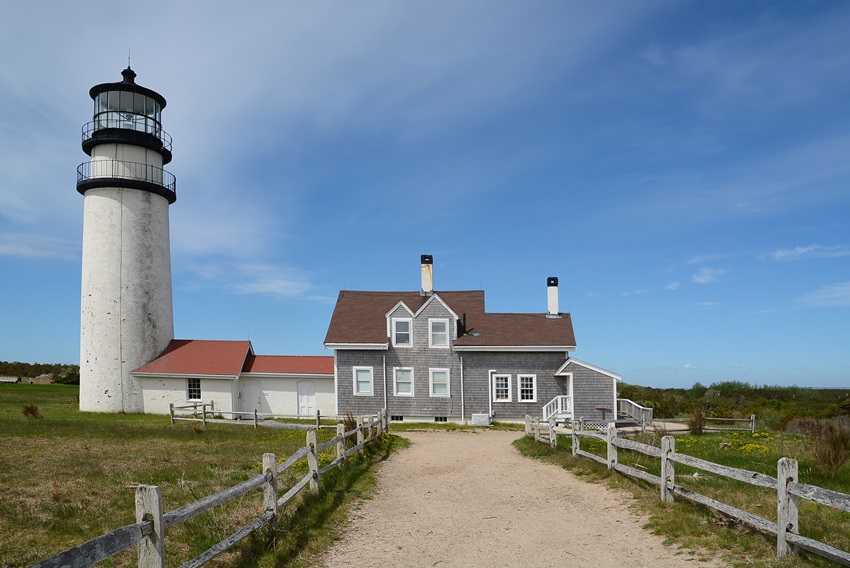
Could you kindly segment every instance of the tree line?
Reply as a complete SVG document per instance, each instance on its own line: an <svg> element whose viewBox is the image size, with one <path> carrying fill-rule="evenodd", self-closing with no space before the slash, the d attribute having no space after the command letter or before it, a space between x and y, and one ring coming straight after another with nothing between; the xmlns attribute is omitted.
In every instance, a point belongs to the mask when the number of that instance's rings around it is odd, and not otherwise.
<svg viewBox="0 0 850 568"><path fill-rule="evenodd" d="M67 384L79 384L79 365L59 364L33 363L0 361L0 376L13 377L19 377L22 379L35 378L44 375L50 375L54 383Z"/></svg>
<svg viewBox="0 0 850 568"><path fill-rule="evenodd" d="M654 418L688 417L700 407L706 416L746 418L755 413L760 427L783 429L792 419L804 417L827 419L850 415L850 387L838 389L822 389L793 386L759 386L737 381L724 381L706 386L698 382L688 389L676 388L661 389L636 385L621 384L618 388L618 397L630 399L644 406L652 407Z"/></svg>

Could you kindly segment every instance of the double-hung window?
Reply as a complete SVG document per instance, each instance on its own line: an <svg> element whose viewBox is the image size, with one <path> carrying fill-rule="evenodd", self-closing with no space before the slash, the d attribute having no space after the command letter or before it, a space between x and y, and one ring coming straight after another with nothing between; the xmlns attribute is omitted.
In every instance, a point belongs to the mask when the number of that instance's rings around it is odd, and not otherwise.
<svg viewBox="0 0 850 568"><path fill-rule="evenodd" d="M507 374L498 374L493 376L493 402L512 402L511 381L511 375Z"/></svg>
<svg viewBox="0 0 850 568"><path fill-rule="evenodd" d="M520 374L517 376L518 386L518 401L523 402L536 402L536 375L532 374Z"/></svg>
<svg viewBox="0 0 850 568"><path fill-rule="evenodd" d="M431 397L450 397L450 369L430 369L429 372L430 394Z"/></svg>
<svg viewBox="0 0 850 568"><path fill-rule="evenodd" d="M198 401L202 400L201 385L201 378L188 378L187 381L187 399L191 401Z"/></svg>
<svg viewBox="0 0 850 568"><path fill-rule="evenodd" d="M398 347L410 347L412 344L412 319L392 319L392 329L393 346Z"/></svg>
<svg viewBox="0 0 850 568"><path fill-rule="evenodd" d="M429 347L434 348L445 348L449 347L449 319L431 319L429 322Z"/></svg>
<svg viewBox="0 0 850 568"><path fill-rule="evenodd" d="M354 382L353 389L353 394L356 396L369 396L373 395L373 373L372 367L353 367L353 378Z"/></svg>
<svg viewBox="0 0 850 568"><path fill-rule="evenodd" d="M414 383L414 374L412 368L394 368L394 382L395 386L394 391L395 396L414 396L414 391L413 387Z"/></svg>

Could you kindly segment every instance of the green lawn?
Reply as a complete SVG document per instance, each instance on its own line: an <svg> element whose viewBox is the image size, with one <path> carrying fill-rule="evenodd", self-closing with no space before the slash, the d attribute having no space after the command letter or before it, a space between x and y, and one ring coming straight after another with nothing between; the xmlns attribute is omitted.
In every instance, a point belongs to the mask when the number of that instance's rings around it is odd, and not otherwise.
<svg viewBox="0 0 850 568"><path fill-rule="evenodd" d="M736 566L832 566L830 562L812 555L805 555L781 562L775 558L776 538L739 525L721 514L690 503L680 496L673 505L661 503L659 499L660 487L613 472L589 459L571 456L569 437L559 437L559 447L553 450L531 438L520 439L516 444L524 454L558 464L587 480L606 482L615 488L626 489L634 498L634 507L650 517L645 527L667 537L666 544L677 547L682 554L698 549L722 557L728 564ZM812 461L809 442L801 436L770 432L738 433L679 436L676 440L676 451L720 464L776 476L777 460L784 456L799 460L799 481L850 494L850 464L846 464L832 475ZM708 473L694 478L695 469L676 464L676 484L775 522L776 518L776 492ZM850 552L850 514L800 499L800 533ZM660 475L660 460L619 448L617 461L656 475ZM584 438L581 448L604 458L606 445L604 441ZM648 434L642 441L660 447L658 438Z"/></svg>
<svg viewBox="0 0 850 568"><path fill-rule="evenodd" d="M0 384L0 567L26 566L134 521L134 487L139 484L158 485L161 489L166 512L259 474L264 452L274 452L281 461L305 444L305 432L243 426L179 422L172 426L167 416L83 413L78 411L78 386ZM258 490L168 530L166 545L169 566L176 566L200 553L261 513L262 495ZM372 482L368 459L326 475L327 496L323 497L322 513L311 520L295 516L283 522L282 526L295 523L301 531L315 531L314 523L339 522L344 516L345 504L365 491ZM316 544L296 535L290 526L287 538L292 549L270 551L264 543L253 541L229 557L231 565L239 554L249 558L274 557L274 566L295 565L304 551L317 551ZM134 554L125 553L103 564L107 566L135 566ZM26 418L23 412L24 405L37 405L41 418ZM378 449L387 453L398 440L391 438ZM335 436L334 430L321 430L320 442ZM326 452L326 462L334 458Z"/></svg>

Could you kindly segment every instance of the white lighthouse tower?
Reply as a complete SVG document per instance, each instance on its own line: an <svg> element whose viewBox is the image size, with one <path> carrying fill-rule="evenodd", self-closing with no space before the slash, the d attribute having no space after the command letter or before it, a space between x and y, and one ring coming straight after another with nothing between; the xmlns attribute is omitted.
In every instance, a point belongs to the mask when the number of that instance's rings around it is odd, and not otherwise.
<svg viewBox="0 0 850 568"><path fill-rule="evenodd" d="M173 322L169 222L169 205L176 201L175 177L162 167L172 160L170 136L161 129L161 112L167 102L161 95L134 82L136 73L128 66L122 73L123 81L96 85L89 91L94 103L93 120L82 128L82 148L92 159L77 168L77 191L84 195L84 216L82 268L80 383L80 409L84 411L111 412L144 412L141 389L129 372L159 356L173 337Z"/></svg>

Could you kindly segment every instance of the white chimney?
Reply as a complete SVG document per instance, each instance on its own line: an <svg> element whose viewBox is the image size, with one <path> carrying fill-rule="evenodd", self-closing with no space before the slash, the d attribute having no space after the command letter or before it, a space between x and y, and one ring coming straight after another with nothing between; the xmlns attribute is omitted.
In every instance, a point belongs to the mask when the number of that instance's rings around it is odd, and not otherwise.
<svg viewBox="0 0 850 568"><path fill-rule="evenodd" d="M558 289L558 277L547 277L548 301L548 312L547 317L552 318L559 318L560 316L559 310Z"/></svg>
<svg viewBox="0 0 850 568"><path fill-rule="evenodd" d="M434 290L433 281L433 259L432 255L421 255L421 265L422 285L421 294L427 296L432 295Z"/></svg>

